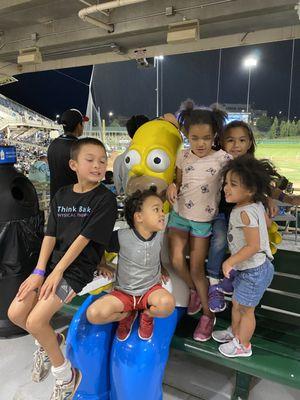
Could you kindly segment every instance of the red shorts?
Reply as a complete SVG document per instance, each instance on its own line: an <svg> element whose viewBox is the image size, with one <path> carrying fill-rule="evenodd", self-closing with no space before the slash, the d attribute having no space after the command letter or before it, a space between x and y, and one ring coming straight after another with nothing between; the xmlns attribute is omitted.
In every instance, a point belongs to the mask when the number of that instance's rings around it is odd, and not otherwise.
<svg viewBox="0 0 300 400"><path fill-rule="evenodd" d="M157 290L162 289L162 285L161 284L157 284L153 286L143 295L141 296L136 296L125 293L119 290L114 290L109 294L117 298L123 303L124 307L123 313L124 312L126 312L134 310L144 310L148 308L148 301L149 295L153 292Z"/></svg>

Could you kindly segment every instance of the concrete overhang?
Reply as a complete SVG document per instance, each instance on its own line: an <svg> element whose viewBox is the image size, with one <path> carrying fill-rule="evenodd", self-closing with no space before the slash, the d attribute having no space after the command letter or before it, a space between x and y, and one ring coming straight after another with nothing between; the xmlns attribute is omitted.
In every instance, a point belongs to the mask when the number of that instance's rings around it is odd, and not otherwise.
<svg viewBox="0 0 300 400"><path fill-rule="evenodd" d="M230 47L300 38L300 22L295 6L298 1L284 0L208 0L204 1L190 0L150 0L113 9L106 13L93 14L94 17L106 24L115 26L112 33L83 21L78 16L78 12L89 4L98 4L95 0L82 1L76 0L2 0L0 4L0 72L15 75L20 73L129 60L134 58L134 50L138 48L146 48L149 57L162 54L167 55ZM184 43L167 44L167 33L170 25L196 19L199 23L199 39ZM21 66L16 63L19 50L30 47L38 47L42 55L43 63Z"/></svg>

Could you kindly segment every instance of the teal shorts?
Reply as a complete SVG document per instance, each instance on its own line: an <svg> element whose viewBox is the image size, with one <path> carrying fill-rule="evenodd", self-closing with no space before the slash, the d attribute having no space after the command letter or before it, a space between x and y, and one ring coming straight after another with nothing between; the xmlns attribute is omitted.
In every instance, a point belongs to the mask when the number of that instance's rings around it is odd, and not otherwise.
<svg viewBox="0 0 300 400"><path fill-rule="evenodd" d="M209 237L212 233L212 223L208 222L200 222L189 220L181 216L173 210L172 210L169 216L168 224L168 228L172 229L181 230L179 231L189 232L191 236L204 238Z"/></svg>

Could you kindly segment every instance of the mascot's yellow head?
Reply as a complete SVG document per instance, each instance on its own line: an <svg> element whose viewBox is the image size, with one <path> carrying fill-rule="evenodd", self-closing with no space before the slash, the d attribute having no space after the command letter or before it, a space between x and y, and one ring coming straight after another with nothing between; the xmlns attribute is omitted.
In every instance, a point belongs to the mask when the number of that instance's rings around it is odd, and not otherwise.
<svg viewBox="0 0 300 400"><path fill-rule="evenodd" d="M142 125L135 134L125 159L125 164L129 171L129 178L126 190L127 194L131 194L137 190L143 190L154 186L159 194L163 194L169 184L173 182L176 157L177 152L182 143L182 138L177 128L171 123L165 120L153 120Z"/></svg>

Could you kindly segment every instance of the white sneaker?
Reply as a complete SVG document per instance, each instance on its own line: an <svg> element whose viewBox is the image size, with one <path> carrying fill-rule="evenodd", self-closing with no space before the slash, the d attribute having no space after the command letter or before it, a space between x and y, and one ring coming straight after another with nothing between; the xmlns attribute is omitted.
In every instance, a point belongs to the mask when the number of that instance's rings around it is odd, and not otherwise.
<svg viewBox="0 0 300 400"><path fill-rule="evenodd" d="M38 383L46 379L50 372L51 367L51 363L49 358L47 354L43 348L36 342L38 345L38 349L34 352L33 363L31 374L32 381ZM60 342L60 346L61 346L65 343L65 339L64 335L60 333L58 341Z"/></svg>
<svg viewBox="0 0 300 400"><path fill-rule="evenodd" d="M72 368L72 378L70 382L68 383L63 382L65 381L60 380L56 380L55 383L54 389L51 397L50 400L71 400L76 392L81 381L82 376L80 371L74 368Z"/></svg>
<svg viewBox="0 0 300 400"><path fill-rule="evenodd" d="M231 326L226 329L227 330L214 331L212 334L212 338L216 341L220 343L226 343L231 341L234 337Z"/></svg>
<svg viewBox="0 0 300 400"><path fill-rule="evenodd" d="M249 357L253 354L252 353L251 343L247 348L241 344L237 338L234 338L233 340L227 343L225 343L219 346L219 349L220 353L227 357L231 358L238 357Z"/></svg>

